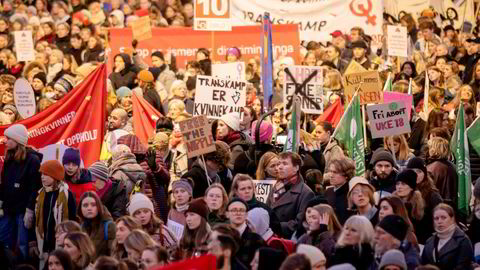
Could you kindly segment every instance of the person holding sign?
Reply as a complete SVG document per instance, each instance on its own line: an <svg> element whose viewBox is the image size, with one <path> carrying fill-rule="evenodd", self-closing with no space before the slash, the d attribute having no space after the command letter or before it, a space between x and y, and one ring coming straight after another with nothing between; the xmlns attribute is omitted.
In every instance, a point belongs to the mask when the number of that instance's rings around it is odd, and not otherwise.
<svg viewBox="0 0 480 270"><path fill-rule="evenodd" d="M227 167L233 170L236 159L246 150L247 150L251 142L250 138L240 131L240 117L239 113L234 112L223 115L218 122L216 132L216 139L224 142L228 144L230 148L231 152L231 157Z"/></svg>
<svg viewBox="0 0 480 270"><path fill-rule="evenodd" d="M368 46L366 42L362 39L356 41L351 44L351 47L353 51L353 57L352 59L354 60L366 69L370 69L372 65L370 61L366 56L367 50L368 50Z"/></svg>

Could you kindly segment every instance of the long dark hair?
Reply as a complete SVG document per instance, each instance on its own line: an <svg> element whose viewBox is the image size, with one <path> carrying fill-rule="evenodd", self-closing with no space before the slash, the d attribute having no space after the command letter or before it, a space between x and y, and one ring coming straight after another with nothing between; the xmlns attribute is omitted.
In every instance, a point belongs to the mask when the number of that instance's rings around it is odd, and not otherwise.
<svg viewBox="0 0 480 270"><path fill-rule="evenodd" d="M209 236L210 232L210 227L204 217L201 217L201 222L198 228L192 230L185 226L182 238L180 240L180 247L184 254L183 258L189 258L193 256L194 251L200 247L205 243Z"/></svg>
<svg viewBox="0 0 480 270"><path fill-rule="evenodd" d="M89 235L95 235L98 230L103 230L103 226L101 224L102 221L109 218L110 214L106 210L105 212L104 206L99 197L96 193L91 191L86 191L81 197L78 206L77 211L77 215L80 219L82 226ZM82 212L82 201L87 198L93 198L96 204L98 213L96 217L92 219L85 218Z"/></svg>
<svg viewBox="0 0 480 270"><path fill-rule="evenodd" d="M52 251L49 255L46 264L48 270L48 262L51 256L52 257L53 256L57 258L60 262L64 270L72 270L74 269L74 265L70 257L70 256L65 250L61 249L59 249Z"/></svg>

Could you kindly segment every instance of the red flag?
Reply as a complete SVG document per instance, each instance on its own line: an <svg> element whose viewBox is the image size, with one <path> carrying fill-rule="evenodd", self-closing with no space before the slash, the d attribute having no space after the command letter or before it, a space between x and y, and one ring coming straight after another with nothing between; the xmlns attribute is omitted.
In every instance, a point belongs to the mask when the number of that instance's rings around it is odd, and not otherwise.
<svg viewBox="0 0 480 270"><path fill-rule="evenodd" d="M67 95L44 111L24 120L16 122L16 124L22 124L26 126L29 132L28 145L33 147L39 149L52 144L63 144L68 147L72 147L79 148L85 167L87 167L91 164L99 159L104 133L106 119L105 115L106 99L107 95L106 86L106 65L102 64ZM0 153L4 154L6 138L3 136L4 132L9 126L0 126ZM3 166L3 155L0 160Z"/></svg>
<svg viewBox="0 0 480 270"><path fill-rule="evenodd" d="M142 97L138 97L134 92L132 96L133 110L133 123L135 135L137 136L144 145L148 145L148 138L154 134L156 129L156 122L162 115L149 103Z"/></svg>
<svg viewBox="0 0 480 270"><path fill-rule="evenodd" d="M162 267L162 266L151 269L154 270L216 270L216 257L213 255L206 255L199 257L186 260L171 264Z"/></svg>
<svg viewBox="0 0 480 270"><path fill-rule="evenodd" d="M331 105L325 110L324 111L322 115L316 119L317 124L318 123L322 121L325 121L331 123L334 128L336 127L340 120L344 112L344 108L341 103L340 99L338 99L335 103Z"/></svg>

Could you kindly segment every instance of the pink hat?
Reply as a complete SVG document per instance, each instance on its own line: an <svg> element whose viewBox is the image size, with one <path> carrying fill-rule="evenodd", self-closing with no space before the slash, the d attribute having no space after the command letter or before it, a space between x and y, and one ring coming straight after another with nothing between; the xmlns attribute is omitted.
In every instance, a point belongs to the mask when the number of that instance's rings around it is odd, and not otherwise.
<svg viewBox="0 0 480 270"><path fill-rule="evenodd" d="M273 131L273 127L271 123L266 121L262 121L260 125L259 132L259 141L260 143L264 142L268 142L272 139ZM256 139L256 131L257 121L254 121L251 127L251 131L252 137L255 142Z"/></svg>

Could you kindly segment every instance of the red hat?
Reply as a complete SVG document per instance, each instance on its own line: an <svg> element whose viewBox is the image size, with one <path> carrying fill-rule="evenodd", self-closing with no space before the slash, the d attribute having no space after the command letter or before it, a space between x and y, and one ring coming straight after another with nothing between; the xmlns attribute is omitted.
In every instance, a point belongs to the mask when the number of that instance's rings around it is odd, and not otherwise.
<svg viewBox="0 0 480 270"><path fill-rule="evenodd" d="M339 30L337 30L329 34L334 38L336 38L340 36L343 36L343 33Z"/></svg>

